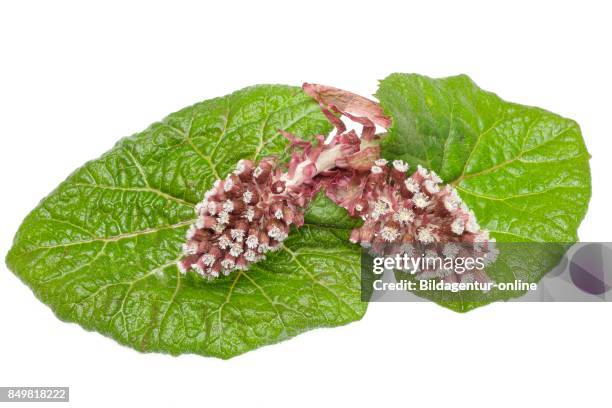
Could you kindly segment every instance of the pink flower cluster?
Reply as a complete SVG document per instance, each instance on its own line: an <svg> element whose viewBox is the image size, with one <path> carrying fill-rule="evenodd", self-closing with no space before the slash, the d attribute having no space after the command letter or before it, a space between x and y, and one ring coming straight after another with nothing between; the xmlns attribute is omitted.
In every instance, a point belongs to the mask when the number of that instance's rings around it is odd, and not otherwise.
<svg viewBox="0 0 612 408"><path fill-rule="evenodd" d="M353 132L339 135L330 143L325 144L323 136L319 136L316 144L300 140L288 133L280 131L291 141L292 155L287 166L282 166L273 158L266 158L256 164L248 160L241 160L234 171L223 180L217 180L211 189L205 193L203 201L196 205L197 221L189 228L183 248L184 258L177 263L183 274L191 268L206 278L215 278L222 274L227 275L234 270L246 269L249 264L264 259L267 252L277 250L288 235L291 225L299 227L304 223L303 214L304 210L321 187L321 181L331 169L337 167L339 163L357 163L365 157L377 154L378 148L362 148L362 140Z"/></svg>
<svg viewBox="0 0 612 408"><path fill-rule="evenodd" d="M257 163L241 159L233 173L215 183L196 207L197 221L188 231L183 250L184 258L177 264L183 273L191 269L210 279L242 269L264 258L267 252L279 249L293 225L301 227L304 210L321 187L335 203L347 209L350 215L363 218L364 224L352 231L350 239L378 255L391 255L401 253L435 255L450 258L461 256L481 257L491 262L495 255L493 240L479 226L473 214L462 201L453 186L439 186L442 181L435 173L419 166L413 174L408 173L409 165L399 159L390 163L380 157L379 138L376 134L376 125L386 128L391 124L378 104L365 98L334 88L305 83L304 90L319 102L323 112L336 128L336 134L329 143L324 143L324 136L318 136L315 143L303 141L284 131L279 131L291 141L292 155L286 167L272 158L266 158ZM421 270L416 277L425 278L438 277L450 282L489 281L485 273L467 272L461 275L447 270ZM363 126L359 136L355 130L348 130L340 118L342 115Z"/></svg>
<svg viewBox="0 0 612 408"><path fill-rule="evenodd" d="M351 242L358 243L375 255L389 255L404 254L444 259L454 259L458 257L482 258L485 265L493 261L497 254L493 238L478 225L474 214L461 199L454 188L449 185L441 186L442 181L436 173L419 166L414 173L409 174L409 165L400 159L391 163L381 158L374 162L368 170L343 169L325 183L326 193L334 201L348 210L350 215L363 218L364 222L362 226L353 230L350 237ZM450 269L441 268L435 269L427 268L417 272L417 278L441 278L449 282L462 282L477 281L483 283L490 281L482 270L474 270L459 274Z"/></svg>
<svg viewBox="0 0 612 408"><path fill-rule="evenodd" d="M391 163L379 156L379 150L373 150L380 140L375 134L375 124L387 129L391 123L378 104L354 94L334 88L317 85L305 84L304 90L319 103L323 111L337 129L336 138L346 132L346 127L333 113L343 115L363 126L362 139L369 142L370 153L357 160L339 162L335 172L320 181L328 197L347 210L351 216L360 217L365 221L362 227L352 230L350 241L359 243L375 255L387 255L404 254L436 259L481 258L485 265L495 261L498 252L492 237L478 225L475 215L465 204L451 185L441 186L442 181L436 173L418 166L414 173L409 174L409 164L397 159ZM426 266L417 272L417 279L441 278L447 282L490 282L489 278L484 270L475 269L458 273L435 262L425 262Z"/></svg>

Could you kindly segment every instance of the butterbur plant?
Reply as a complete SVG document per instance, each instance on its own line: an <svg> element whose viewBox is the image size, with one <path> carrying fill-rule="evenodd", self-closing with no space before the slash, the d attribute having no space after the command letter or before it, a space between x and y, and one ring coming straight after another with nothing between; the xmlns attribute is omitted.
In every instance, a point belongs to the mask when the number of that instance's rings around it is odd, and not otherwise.
<svg viewBox="0 0 612 408"><path fill-rule="evenodd" d="M394 74L381 81L375 101L336 88L306 83L302 88L262 84L180 110L139 133L119 141L111 150L75 171L26 217L7 256L7 264L59 318L99 332L142 352L189 353L228 358L267 344L275 343L314 328L339 326L362 318L368 304L361 299L361 257L367 255L424 254L428 256L480 256L486 260L485 271L457 273L449 269L420 269L413 278L456 282L539 281L560 259L554 254L528 254L529 262L518 263L497 246L509 242L574 242L590 197L589 157L577 123L541 109L513 104L479 88L466 76L437 79L411 74ZM459 312L524 294L493 289L445 296L427 290L415 293Z"/></svg>

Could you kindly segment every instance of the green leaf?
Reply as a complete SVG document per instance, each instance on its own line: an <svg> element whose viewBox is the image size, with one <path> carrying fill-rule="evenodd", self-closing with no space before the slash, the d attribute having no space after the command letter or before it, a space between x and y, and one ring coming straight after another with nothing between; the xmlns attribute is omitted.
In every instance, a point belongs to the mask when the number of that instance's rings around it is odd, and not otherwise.
<svg viewBox="0 0 612 408"><path fill-rule="evenodd" d="M327 133L330 127L317 105L298 88L283 86L254 86L224 97L208 100L174 113L142 132L122 140L111 150L77 170L27 216L16 235L13 247L7 257L7 264L59 318L99 332L140 351L177 354L189 353L228 358L258 347L287 339L309 329L342 325L361 318L366 308L359 295L359 249L347 242L351 220L323 196L318 197L306 217L306 225L287 239L283 248L249 270L208 282L193 274L180 275L175 264L180 255L186 229L195 216L193 207L215 180L227 174L241 158L257 158L273 154L285 155L286 142L275 130L282 128L299 135Z"/></svg>
<svg viewBox="0 0 612 408"><path fill-rule="evenodd" d="M393 118L393 125L383 143L383 155L389 159L401 158L412 164L420 164L437 172L445 181L455 186L463 199L476 213L479 223L501 242L548 242L571 243L577 241L577 229L586 212L591 192L589 157L578 123L542 109L506 102L494 94L481 89L466 75L438 79L412 74L392 74L381 82L377 96L385 110ZM543 259L525 261L527 254L514 249L506 252L488 273L497 282L521 279L526 282L536 282L558 262L562 252L534 244L530 249L541 255ZM487 294L477 293L453 295L451 300L425 291L419 293L455 310L465 311L492 301L519 296L524 292L503 293L495 290Z"/></svg>

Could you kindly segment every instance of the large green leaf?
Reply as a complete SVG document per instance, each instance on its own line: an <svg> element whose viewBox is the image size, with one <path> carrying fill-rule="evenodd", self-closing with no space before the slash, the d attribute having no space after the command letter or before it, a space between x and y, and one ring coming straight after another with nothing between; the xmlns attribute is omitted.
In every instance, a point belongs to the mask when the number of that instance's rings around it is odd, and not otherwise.
<svg viewBox="0 0 612 408"><path fill-rule="evenodd" d="M448 183L454 185L465 202L474 210L481 225L501 242L573 242L577 240L577 229L586 212L591 192L589 157L577 123L542 109L506 102L494 94L481 89L466 75L437 79L413 74L392 74L381 82L377 95L384 109L393 118L393 125L383 143L383 155L390 159L398 158L433 169ZM520 279L526 282L536 282L558 262L561 252L551 246L535 245L520 247L535 253L520 253L517 246L512 246L488 272L498 282ZM520 296L523 292L500 292L495 290L485 294L472 292L446 296L425 292L419 293L455 310L465 311L492 301Z"/></svg>
<svg viewBox="0 0 612 408"><path fill-rule="evenodd" d="M186 230L195 216L193 207L216 178L226 175L240 158L257 158L272 154L285 154L286 143L275 129L282 128L299 135L312 135L329 132L329 126L318 106L298 88L283 86L255 86L227 96L205 101L177 112L142 132L121 140L113 149L77 170L27 216L19 230L6 263L62 320L76 322L88 330L95 330L137 350L173 353L192 353L228 358L263 345L277 342L312 328L341 325L361 318L366 308L359 295L359 249L347 242L348 232L353 223L342 211L322 196L318 197L306 217L306 225L287 239L283 248L249 270L208 282L193 274L182 276L175 265Z"/></svg>

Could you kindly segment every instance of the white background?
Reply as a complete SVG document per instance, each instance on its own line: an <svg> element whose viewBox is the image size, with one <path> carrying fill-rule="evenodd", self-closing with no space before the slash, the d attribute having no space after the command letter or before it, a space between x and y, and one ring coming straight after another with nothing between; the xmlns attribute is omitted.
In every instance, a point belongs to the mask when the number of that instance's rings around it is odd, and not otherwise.
<svg viewBox="0 0 612 408"><path fill-rule="evenodd" d="M2 183L0 249L3 258L23 217L77 166L109 149L118 138L136 132L177 109L257 83L300 84L304 81L331 84L367 95L375 92L378 80L393 72L415 72L437 77L466 72L481 86L511 101L540 106L579 121L592 156L593 198L579 233L583 241L610 240L611 107L610 12L603 2L499 2L372 1L232 2L100 3L53 1L3 1L0 6L0 171ZM430 303L372 304L363 320L341 328L314 330L278 345L266 347L226 361L189 355L178 357L155 354L140 354L98 334L61 322L3 264L0 273L0 386L19 385L71 386L71 406L220 406L417 406L602 406L609 402L612 320L612 304L495 304L460 315Z"/></svg>

